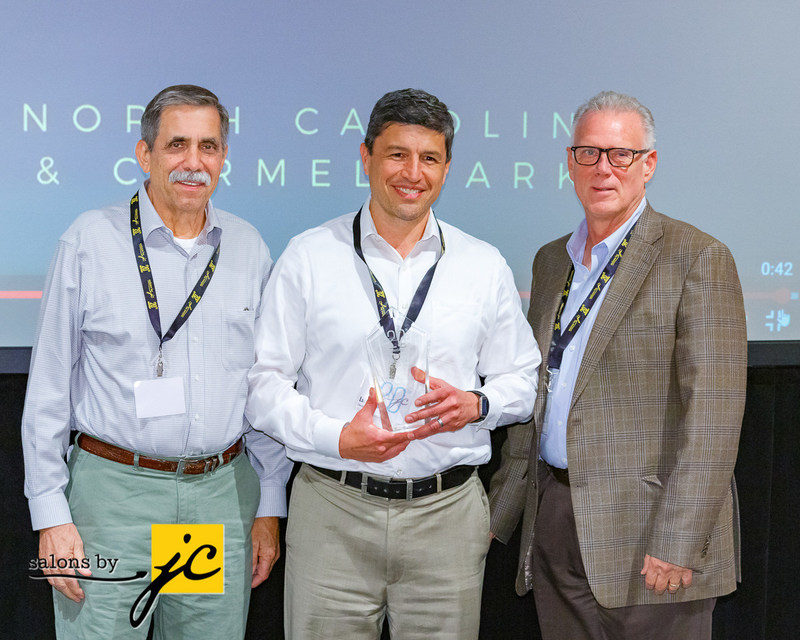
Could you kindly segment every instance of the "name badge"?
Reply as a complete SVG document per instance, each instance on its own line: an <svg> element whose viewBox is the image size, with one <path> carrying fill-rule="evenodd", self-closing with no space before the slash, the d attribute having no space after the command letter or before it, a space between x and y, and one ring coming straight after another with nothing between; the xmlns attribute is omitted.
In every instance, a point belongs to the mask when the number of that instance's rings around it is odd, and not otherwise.
<svg viewBox="0 0 800 640"><path fill-rule="evenodd" d="M136 414L139 419L181 414L186 413L183 377L164 377L155 379L134 381L134 390Z"/></svg>

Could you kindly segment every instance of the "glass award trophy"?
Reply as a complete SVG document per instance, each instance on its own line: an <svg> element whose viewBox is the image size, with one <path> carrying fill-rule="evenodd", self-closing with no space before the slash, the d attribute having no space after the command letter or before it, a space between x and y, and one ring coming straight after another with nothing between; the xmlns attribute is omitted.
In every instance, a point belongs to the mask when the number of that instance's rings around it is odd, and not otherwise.
<svg viewBox="0 0 800 640"><path fill-rule="evenodd" d="M412 430L422 425L423 421L408 424L405 420L406 415L420 409L413 403L417 398L429 391L428 362L428 335L416 327L401 313L395 309L390 309L366 338L366 346L372 374L372 385L377 394L378 408L375 422L390 431L403 431ZM424 382L418 382L412 375L411 367L416 367L425 374Z"/></svg>

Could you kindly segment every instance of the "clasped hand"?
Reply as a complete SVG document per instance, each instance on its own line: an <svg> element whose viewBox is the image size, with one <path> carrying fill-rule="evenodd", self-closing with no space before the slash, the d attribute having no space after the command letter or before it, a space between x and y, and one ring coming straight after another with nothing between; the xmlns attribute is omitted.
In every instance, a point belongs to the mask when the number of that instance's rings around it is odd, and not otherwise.
<svg viewBox="0 0 800 640"><path fill-rule="evenodd" d="M405 416L409 424L419 421L425 421L423 425L412 431L392 432L381 428L372 422L377 405L377 397L374 389L370 389L367 401L350 422L345 425L339 437L339 452L342 457L367 462L383 462L396 456L404 450L411 441L426 438L439 432L457 431L480 417L478 398L475 394L457 389L443 380L429 377L430 391L416 399L415 405L421 409ZM412 374L417 382L425 382L425 372L413 366Z"/></svg>

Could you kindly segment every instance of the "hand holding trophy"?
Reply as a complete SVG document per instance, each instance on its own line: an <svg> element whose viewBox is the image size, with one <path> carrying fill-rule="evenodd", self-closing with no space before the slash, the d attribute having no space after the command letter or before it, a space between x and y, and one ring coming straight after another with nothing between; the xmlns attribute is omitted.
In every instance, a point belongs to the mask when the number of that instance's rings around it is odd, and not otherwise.
<svg viewBox="0 0 800 640"><path fill-rule="evenodd" d="M366 338L366 346L372 374L372 385L376 392L380 422L375 422L390 431L407 431L415 429L423 424L420 420L409 424L405 419L408 414L416 410L415 400L430 390L428 375L428 337L426 333L415 326L400 312L391 307ZM413 366L425 373L421 380L416 379L412 372Z"/></svg>

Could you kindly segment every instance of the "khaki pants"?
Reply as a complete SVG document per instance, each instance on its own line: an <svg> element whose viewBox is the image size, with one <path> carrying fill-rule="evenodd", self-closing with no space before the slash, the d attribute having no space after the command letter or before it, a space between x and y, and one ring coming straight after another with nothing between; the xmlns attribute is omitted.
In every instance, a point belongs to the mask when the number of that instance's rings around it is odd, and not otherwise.
<svg viewBox="0 0 800 640"><path fill-rule="evenodd" d="M387 617L392 640L470 640L478 637L483 571L489 544L489 515L487 497L476 474L461 486L436 494L406 501L365 496L357 489L343 485L304 465L293 483L288 525L285 601L286 640L339 639L346 640L379 639L383 622Z"/></svg>

